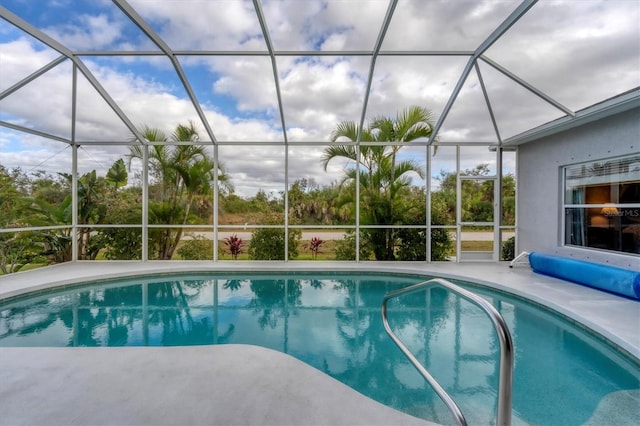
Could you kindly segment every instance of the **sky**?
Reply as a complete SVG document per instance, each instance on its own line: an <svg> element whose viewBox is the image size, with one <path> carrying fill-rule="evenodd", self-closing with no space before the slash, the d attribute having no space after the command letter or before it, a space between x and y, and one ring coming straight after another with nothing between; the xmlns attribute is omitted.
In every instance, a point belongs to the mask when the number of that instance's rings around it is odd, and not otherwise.
<svg viewBox="0 0 640 426"><path fill-rule="evenodd" d="M468 57L518 6L519 1L475 1L399 0L380 46L367 95L372 56L390 3L386 0L260 0L268 36L275 53L276 78L262 29L252 0L130 0L128 4L175 54L208 126L203 123L169 57L159 54L161 49L110 0L53 0L44 2L29 0L2 0L0 12L15 15L74 52L134 127L157 127L169 135L176 125L194 122L203 142L219 142L219 155L239 195L250 195L261 189L273 194L285 189L285 135L289 143L288 182L304 177L325 185L340 179L345 162L333 161L325 173L319 159L337 123L348 120L358 123L365 107L367 120L381 115L392 117L405 108L416 104L430 109L437 123L467 63ZM438 134L439 142L464 142L462 169L482 162L495 163L495 156L486 145L499 143L482 90L484 84L503 140L566 114L513 80L519 78L573 112L640 86L640 3L636 0L540 0L487 50L465 82ZM104 173L116 159L127 155L128 147L106 143L129 141L133 134L80 71L77 77L75 111L73 106L73 65L65 59L28 84L7 95L3 92L61 55L4 19L0 19L0 120L54 137L41 137L0 126L0 164L29 171L46 170L52 173L71 169L71 147L55 138L71 139L72 128L79 143L79 171ZM432 176L452 167L454 149L439 149L433 160ZM425 167L425 147L406 148L404 153ZM513 155L504 162L508 171L513 169ZM121 53L116 55L93 55L89 52ZM283 130L277 88L281 95ZM439 55L414 55L430 51ZM193 54L216 51L215 55ZM143 57L130 52L147 52Z"/></svg>

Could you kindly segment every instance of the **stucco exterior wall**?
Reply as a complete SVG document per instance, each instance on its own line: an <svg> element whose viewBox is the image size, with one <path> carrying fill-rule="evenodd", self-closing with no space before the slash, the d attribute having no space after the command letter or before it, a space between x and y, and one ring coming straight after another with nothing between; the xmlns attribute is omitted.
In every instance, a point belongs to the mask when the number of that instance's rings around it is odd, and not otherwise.
<svg viewBox="0 0 640 426"><path fill-rule="evenodd" d="M640 269L640 257L621 253L607 252L592 249L563 246L562 226L563 214L561 209L562 195L562 181L561 170L563 166L575 163L600 160L640 152L640 107L609 117L563 132L518 146L518 173L518 209L517 214L518 232L517 253L536 251L633 269Z"/></svg>

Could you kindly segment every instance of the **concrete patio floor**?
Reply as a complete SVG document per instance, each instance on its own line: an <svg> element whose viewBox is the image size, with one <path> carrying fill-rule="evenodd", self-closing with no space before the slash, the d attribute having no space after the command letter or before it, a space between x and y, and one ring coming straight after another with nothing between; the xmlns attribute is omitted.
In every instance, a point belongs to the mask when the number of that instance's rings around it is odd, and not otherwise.
<svg viewBox="0 0 640 426"><path fill-rule="evenodd" d="M415 418L373 401L336 380L288 355L255 346L241 345L217 345L219 346L94 348L1 348L0 353L0 423L4 425L306 425L429 425L423 420Z"/></svg>

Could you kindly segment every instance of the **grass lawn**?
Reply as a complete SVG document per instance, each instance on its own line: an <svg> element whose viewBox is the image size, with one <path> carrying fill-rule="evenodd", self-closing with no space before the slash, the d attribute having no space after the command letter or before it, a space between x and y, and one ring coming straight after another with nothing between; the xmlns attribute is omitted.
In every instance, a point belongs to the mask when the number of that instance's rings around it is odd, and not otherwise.
<svg viewBox="0 0 640 426"><path fill-rule="evenodd" d="M493 247L494 243L493 241L480 241L466 240L461 242L461 246L463 251L493 251Z"/></svg>
<svg viewBox="0 0 640 426"><path fill-rule="evenodd" d="M324 261L335 260L335 256L334 251L337 240L325 240L321 247L316 259L318 261ZM493 251L493 241L462 241L462 251ZM313 255L309 249L309 241L300 241L298 245L298 256L289 260L296 261L314 260ZM219 241L219 260L232 260L231 256L226 249L225 241ZM238 260L250 260L247 251L249 246L247 241L243 246L243 252L238 256ZM30 264L23 267L21 271L39 268L48 265L44 264ZM178 253L177 249L172 260L184 260ZM101 252L95 260L105 260L104 256ZM455 246L452 241L452 251L451 255L455 255ZM177 248L184 244L182 240ZM1 271L0 275L3 275Z"/></svg>

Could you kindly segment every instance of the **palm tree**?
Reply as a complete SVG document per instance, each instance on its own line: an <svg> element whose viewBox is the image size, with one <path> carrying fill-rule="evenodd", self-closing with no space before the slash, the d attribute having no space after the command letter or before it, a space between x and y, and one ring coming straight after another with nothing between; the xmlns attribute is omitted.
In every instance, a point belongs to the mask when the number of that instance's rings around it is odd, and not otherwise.
<svg viewBox="0 0 640 426"><path fill-rule="evenodd" d="M191 210L195 203L211 193L211 186L216 172L212 159L208 157L204 146L191 144L179 144L178 142L192 142L198 140L198 134L194 124L190 121L188 125L179 124L168 138L161 130L144 126L140 131L147 141L162 143L150 146L149 157L150 174L155 183L149 192L149 219L151 223L171 225L186 224L191 220ZM183 228L167 228L150 233L160 260L170 260L182 237ZM218 165L218 181L222 190L232 191L232 187L221 165ZM133 158L143 159L143 154L141 145L130 146L129 167Z"/></svg>
<svg viewBox="0 0 640 426"><path fill-rule="evenodd" d="M422 107L412 106L399 113L395 118L383 117L374 118L366 128L360 129L358 125L351 121L340 122L331 135L331 141L338 144L327 147L324 151L322 160L325 172L330 161L337 157L345 158L354 162L359 162L360 199L361 211L360 215L361 223L367 225L393 225L401 222L404 205L401 195L411 184L410 174L415 173L421 177L425 174L413 160L399 160L398 155L400 149L408 143L418 139L430 137L433 131L432 116L430 111ZM373 245L376 260L394 260L396 240L394 229L369 229L365 231ZM355 185L357 170L353 168L346 171L341 183L342 187ZM360 132L360 142L371 143L360 146L360 156L355 145L339 145L339 140L357 141ZM383 144L394 141L393 145ZM356 203L352 196L350 201Z"/></svg>
<svg viewBox="0 0 640 426"><path fill-rule="evenodd" d="M104 187L104 179L97 177L95 169L78 178L77 185L77 203L78 225L98 224L102 222L106 213L106 207L101 198ZM69 225L72 221L72 197L70 193L59 203L51 203L41 197L26 198L29 202L29 209L32 214L25 217L25 221L34 226L52 226ZM73 258L71 229L59 229L42 231L42 238L44 242L45 253L54 263L59 263L69 261ZM78 230L77 240L78 248L77 252L79 260L95 260L100 248L92 237L91 228L81 226ZM71 187L72 181L72 175L65 173L58 173L67 183L66 187Z"/></svg>
<svg viewBox="0 0 640 426"><path fill-rule="evenodd" d="M106 181L113 185L113 191L117 192L118 188L126 185L128 181L128 176L125 165L123 159L118 159L111 167L108 171L106 175Z"/></svg>

